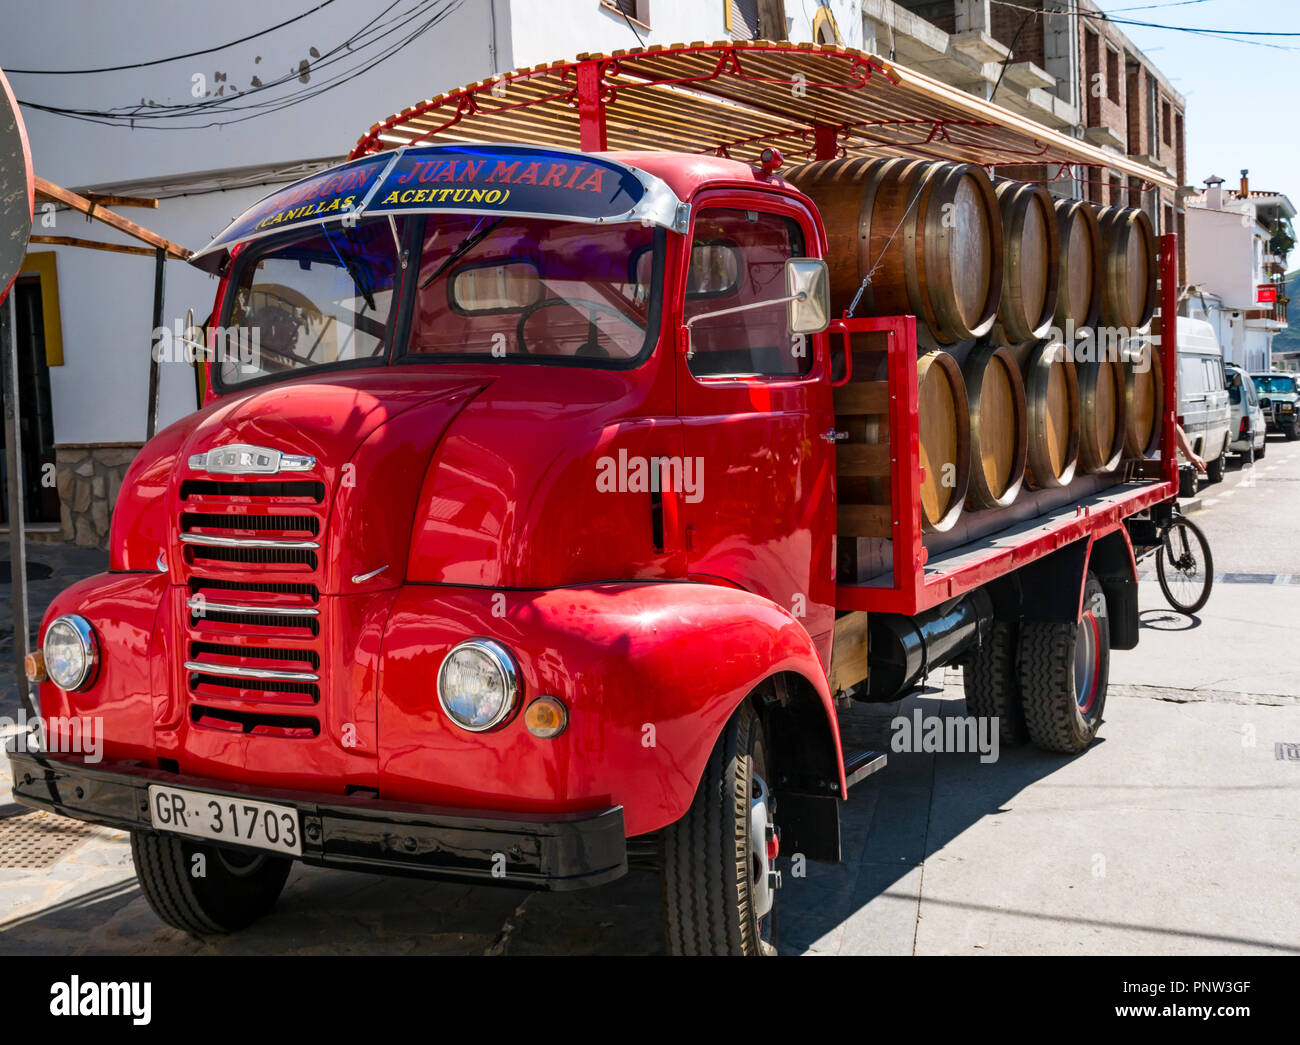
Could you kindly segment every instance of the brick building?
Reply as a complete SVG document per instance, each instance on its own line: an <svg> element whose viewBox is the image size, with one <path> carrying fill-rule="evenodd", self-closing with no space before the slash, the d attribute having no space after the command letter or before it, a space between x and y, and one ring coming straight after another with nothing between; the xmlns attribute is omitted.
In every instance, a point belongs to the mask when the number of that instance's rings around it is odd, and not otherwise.
<svg viewBox="0 0 1300 1045"><path fill-rule="evenodd" d="M1185 185L1185 100L1145 55L1089 0L863 0L862 6L867 47L1098 146L1146 163ZM998 166L996 173L1025 180L1048 181L1053 191L1107 205L1141 206L1161 233L1186 231L1181 202L1175 192L1146 190L1138 178L1124 177L1106 169L1090 168L1079 177L1056 178L1060 172L1034 165Z"/></svg>

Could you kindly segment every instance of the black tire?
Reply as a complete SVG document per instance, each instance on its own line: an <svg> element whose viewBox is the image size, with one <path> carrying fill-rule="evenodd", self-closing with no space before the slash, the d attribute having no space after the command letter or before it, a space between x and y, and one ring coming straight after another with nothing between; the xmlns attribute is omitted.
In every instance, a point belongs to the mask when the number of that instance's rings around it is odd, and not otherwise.
<svg viewBox="0 0 1300 1045"><path fill-rule="evenodd" d="M1262 459L1265 457L1267 446L1267 438L1259 449L1255 451L1255 459Z"/></svg>
<svg viewBox="0 0 1300 1045"><path fill-rule="evenodd" d="M1289 426L1283 428L1282 430L1286 441L1294 441L1300 437L1300 421L1296 421Z"/></svg>
<svg viewBox="0 0 1300 1045"><path fill-rule="evenodd" d="M167 924L196 937L218 935L240 930L271 911L283 888L292 864L290 859L242 850L226 849L170 835L132 831L131 848L138 882L153 911ZM196 875L197 857L201 855L203 875Z"/></svg>
<svg viewBox="0 0 1300 1045"><path fill-rule="evenodd" d="M1225 473L1226 444L1217 457L1207 462L1207 481L1211 484L1217 484L1223 481Z"/></svg>
<svg viewBox="0 0 1300 1045"><path fill-rule="evenodd" d="M746 700L728 722L707 763L694 800L684 816L661 833L661 879L667 947L670 954L752 956L776 953L771 942L772 917L758 918L755 913L750 838L751 803L754 793L753 776L768 780L761 721L750 703Z"/></svg>
<svg viewBox="0 0 1300 1045"><path fill-rule="evenodd" d="M1156 561L1158 582L1165 597L1173 608L1190 616L1199 611L1207 602L1213 586L1214 572L1212 552L1202 531L1185 517L1179 516L1170 525L1157 549Z"/></svg>
<svg viewBox="0 0 1300 1045"><path fill-rule="evenodd" d="M1020 697L1020 685L1016 662L1016 628L1012 622L994 621L988 641L965 663L963 674L965 698L968 714L977 718L997 718L999 725L1000 744L1005 747L1025 744L1028 738Z"/></svg>
<svg viewBox="0 0 1300 1045"><path fill-rule="evenodd" d="M1198 488L1197 474L1193 468L1182 468L1179 472L1179 485L1178 496L1185 499L1191 498L1196 495Z"/></svg>
<svg viewBox="0 0 1300 1045"><path fill-rule="evenodd" d="M1072 754L1085 750L1093 740L1103 718L1109 671L1109 630L1104 596L1099 581L1090 572L1085 581L1082 618L1077 624L1030 620L1022 621L1018 646L1021 699L1027 730L1033 743L1044 750Z"/></svg>

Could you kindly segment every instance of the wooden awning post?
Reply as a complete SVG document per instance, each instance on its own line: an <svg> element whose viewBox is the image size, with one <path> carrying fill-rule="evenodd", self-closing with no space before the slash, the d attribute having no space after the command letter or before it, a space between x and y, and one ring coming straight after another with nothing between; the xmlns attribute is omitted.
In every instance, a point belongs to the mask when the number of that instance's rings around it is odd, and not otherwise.
<svg viewBox="0 0 1300 1045"><path fill-rule="evenodd" d="M167 251L160 246L155 253L155 266L152 320L149 355L150 363L149 370L146 439L152 439L156 433L159 403L159 369L160 363L153 340L153 332L163 326L163 304L165 285L165 268L167 257Z"/></svg>
<svg viewBox="0 0 1300 1045"><path fill-rule="evenodd" d="M33 701L26 673L25 660L29 652L29 618L28 614L25 535L25 513L21 451L21 432L18 398L19 375L15 295L11 293L0 304L0 383L3 387L3 407L11 577L11 609L16 689L23 708L33 722L40 714Z"/></svg>

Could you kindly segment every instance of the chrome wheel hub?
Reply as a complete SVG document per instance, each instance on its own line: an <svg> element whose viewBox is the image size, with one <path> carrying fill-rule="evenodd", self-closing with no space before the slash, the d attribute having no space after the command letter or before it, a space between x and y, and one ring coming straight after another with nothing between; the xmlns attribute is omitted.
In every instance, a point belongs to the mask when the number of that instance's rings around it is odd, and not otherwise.
<svg viewBox="0 0 1300 1045"><path fill-rule="evenodd" d="M751 797L749 843L751 894L755 918L762 919L770 913L774 904L775 892L781 885L781 875L773 866L779 850L779 837L772 817L770 792L764 780L755 773L751 779Z"/></svg>

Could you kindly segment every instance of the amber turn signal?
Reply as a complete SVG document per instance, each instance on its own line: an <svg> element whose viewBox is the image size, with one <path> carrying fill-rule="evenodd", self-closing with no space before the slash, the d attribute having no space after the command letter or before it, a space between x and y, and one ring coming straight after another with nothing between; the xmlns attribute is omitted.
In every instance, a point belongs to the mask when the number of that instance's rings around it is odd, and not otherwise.
<svg viewBox="0 0 1300 1045"><path fill-rule="evenodd" d="M524 717L527 728L534 735L540 738L553 738L559 736L567 726L567 710L560 700L552 696L542 696L533 701L526 709Z"/></svg>
<svg viewBox="0 0 1300 1045"><path fill-rule="evenodd" d="M48 677L46 672L43 651L38 651L27 654L24 661L25 674L29 682L38 683L46 681Z"/></svg>

